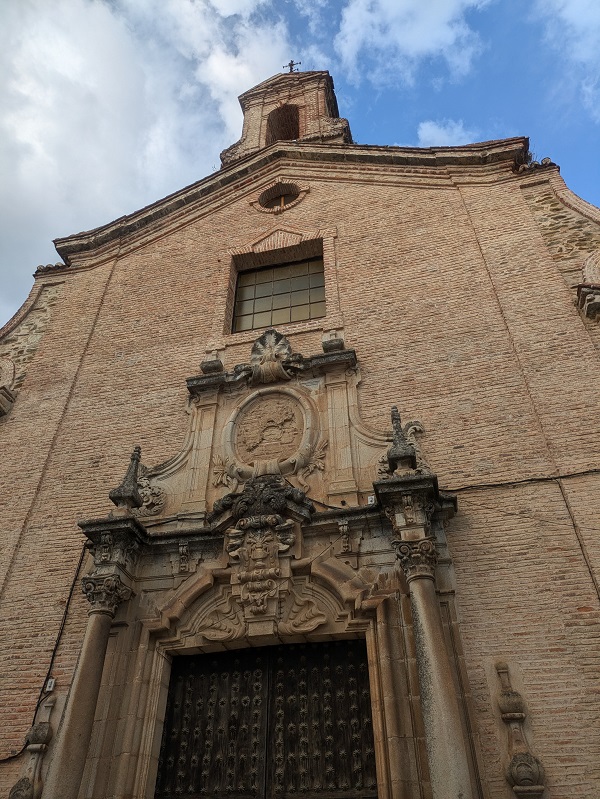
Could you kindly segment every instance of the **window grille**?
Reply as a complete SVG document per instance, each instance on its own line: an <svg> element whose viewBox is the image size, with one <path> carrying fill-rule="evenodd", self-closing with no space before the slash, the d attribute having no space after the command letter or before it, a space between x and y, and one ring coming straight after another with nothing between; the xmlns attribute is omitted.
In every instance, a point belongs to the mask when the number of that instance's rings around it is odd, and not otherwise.
<svg viewBox="0 0 600 799"><path fill-rule="evenodd" d="M237 281L233 325L233 332L237 332L318 318L325 316L325 299L323 258L317 258L294 263L241 272L238 276Z"/></svg>

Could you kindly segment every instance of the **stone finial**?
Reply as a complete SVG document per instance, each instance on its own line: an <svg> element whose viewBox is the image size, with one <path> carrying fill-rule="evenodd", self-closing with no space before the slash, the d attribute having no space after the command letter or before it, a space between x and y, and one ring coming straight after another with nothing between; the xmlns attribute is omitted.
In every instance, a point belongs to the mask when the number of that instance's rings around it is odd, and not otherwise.
<svg viewBox="0 0 600 799"><path fill-rule="evenodd" d="M417 464L415 449L413 445L408 442L402 427L401 418L397 406L393 406L391 410L391 416L393 432L393 442L387 453L387 458L390 471L393 475L398 469L404 470L415 469Z"/></svg>
<svg viewBox="0 0 600 799"><path fill-rule="evenodd" d="M325 353L337 352L345 349L345 346L343 337L337 330L331 330L322 339L322 348Z"/></svg>
<svg viewBox="0 0 600 799"><path fill-rule="evenodd" d="M539 759L534 756L531 751L525 735L524 724L527 714L526 706L521 694L512 688L508 664L499 661L495 666L501 685L501 690L498 701L502 719L508 727L510 760L506 772L506 778L512 789L514 796L518 799L525 797L532 799L540 799L545 791L544 778L544 769Z"/></svg>
<svg viewBox="0 0 600 799"><path fill-rule="evenodd" d="M219 357L217 350L207 351L207 357L201 362L200 366L202 373L206 375L222 373L224 370L224 366L222 361Z"/></svg>
<svg viewBox="0 0 600 799"><path fill-rule="evenodd" d="M141 453L141 448L137 445L132 452L130 463L125 476L123 480L119 486L109 492L109 499L120 509L129 510L143 506L143 500L138 489L138 472Z"/></svg>

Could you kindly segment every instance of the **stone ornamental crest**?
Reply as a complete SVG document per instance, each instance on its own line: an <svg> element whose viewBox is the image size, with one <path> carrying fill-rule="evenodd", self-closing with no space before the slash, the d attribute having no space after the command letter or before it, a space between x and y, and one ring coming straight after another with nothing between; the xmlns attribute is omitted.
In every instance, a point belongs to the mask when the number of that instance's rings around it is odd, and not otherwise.
<svg viewBox="0 0 600 799"><path fill-rule="evenodd" d="M256 340L251 351L251 368L250 383L254 385L274 382L280 380L290 380L298 367L301 359L299 355L293 356L291 346L287 338L275 330L269 329Z"/></svg>
<svg viewBox="0 0 600 799"><path fill-rule="evenodd" d="M292 398L284 395L275 395L266 399L258 398L242 411L236 423L235 442L235 451L242 463L252 463L258 460L279 460L293 455L301 442L304 426L301 408Z"/></svg>
<svg viewBox="0 0 600 799"><path fill-rule="evenodd" d="M320 438L317 413L309 397L291 387L260 388L252 394L236 409L223 429L221 453L215 453L212 463L214 487L222 485L233 491L250 478L268 474L288 476L296 486L308 491L307 479L314 473L323 471L328 440Z"/></svg>
<svg viewBox="0 0 600 799"><path fill-rule="evenodd" d="M282 563L281 555L291 555L290 550L296 540L294 517L309 519L315 509L302 491L287 484L281 477L274 475L266 475L248 480L242 493L230 493L215 503L210 518L214 521L228 513L233 524L225 532L225 548L233 568L231 581L235 597L250 618L277 613L279 596L289 578L289 563Z"/></svg>

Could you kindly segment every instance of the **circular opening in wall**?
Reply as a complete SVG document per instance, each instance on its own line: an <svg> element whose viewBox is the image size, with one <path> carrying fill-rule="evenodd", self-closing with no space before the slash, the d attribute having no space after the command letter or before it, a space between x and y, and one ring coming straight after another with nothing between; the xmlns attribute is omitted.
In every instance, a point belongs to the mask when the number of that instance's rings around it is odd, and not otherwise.
<svg viewBox="0 0 600 799"><path fill-rule="evenodd" d="M258 198L258 202L260 206L266 209L278 210L282 210L291 203L298 198L300 194L300 190L298 186L292 183L278 183L263 192Z"/></svg>

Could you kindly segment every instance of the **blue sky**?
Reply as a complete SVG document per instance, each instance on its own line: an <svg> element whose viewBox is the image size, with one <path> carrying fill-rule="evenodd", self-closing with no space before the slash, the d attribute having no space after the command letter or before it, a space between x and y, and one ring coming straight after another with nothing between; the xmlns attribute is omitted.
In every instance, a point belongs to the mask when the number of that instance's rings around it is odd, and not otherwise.
<svg viewBox="0 0 600 799"><path fill-rule="evenodd" d="M280 70L291 57L302 62L301 70L328 69L334 78L341 114L349 119L355 141L368 144L419 146L451 145L528 134L536 158L552 157L570 188L586 200L600 206L600 2L593 0L250 0L3 0L0 11L0 207L2 226L0 245L0 325L16 311L28 294L36 265L58 261L50 239L106 224L218 169L220 151L238 139L242 128L237 95Z"/></svg>

